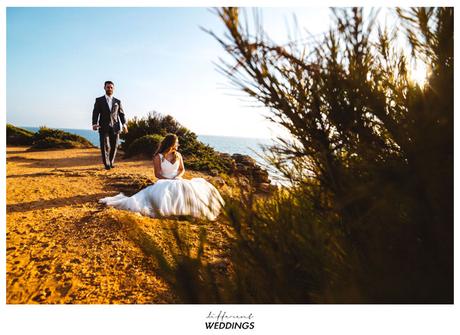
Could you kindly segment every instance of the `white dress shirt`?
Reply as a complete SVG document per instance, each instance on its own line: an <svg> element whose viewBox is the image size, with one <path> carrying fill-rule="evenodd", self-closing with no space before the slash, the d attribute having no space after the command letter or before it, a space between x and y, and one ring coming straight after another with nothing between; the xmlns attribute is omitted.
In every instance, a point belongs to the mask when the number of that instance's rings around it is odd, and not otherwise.
<svg viewBox="0 0 460 335"><path fill-rule="evenodd" d="M112 105L113 97L111 96L105 95L106 100L108 104L110 112L112 109Z"/></svg>

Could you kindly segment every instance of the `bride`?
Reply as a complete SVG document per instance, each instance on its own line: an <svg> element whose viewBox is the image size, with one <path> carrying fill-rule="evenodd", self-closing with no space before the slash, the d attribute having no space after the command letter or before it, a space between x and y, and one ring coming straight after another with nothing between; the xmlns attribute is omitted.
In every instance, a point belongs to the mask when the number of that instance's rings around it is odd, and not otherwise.
<svg viewBox="0 0 460 335"><path fill-rule="evenodd" d="M189 215L196 217L204 217L210 220L215 220L219 214L224 202L221 196L215 187L202 178L181 179L185 171L183 160L181 154L177 151L179 144L177 136L173 134L168 134L161 142L153 158L153 163L155 175L158 179L156 183L142 190L130 197L126 196L122 193L112 197L107 197L99 200L99 202L116 208L140 213L149 217Z"/></svg>

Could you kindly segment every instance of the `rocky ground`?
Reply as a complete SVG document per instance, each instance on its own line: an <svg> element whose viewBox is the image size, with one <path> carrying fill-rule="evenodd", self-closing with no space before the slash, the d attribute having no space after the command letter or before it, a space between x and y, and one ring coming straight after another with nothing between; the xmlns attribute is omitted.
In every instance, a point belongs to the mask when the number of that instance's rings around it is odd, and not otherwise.
<svg viewBox="0 0 460 335"><path fill-rule="evenodd" d="M23 147L7 147L7 304L49 303L53 304L160 303L174 303L181 302L171 289L170 284L159 274L157 261L147 251L146 245L153 245L168 255L173 247L173 232L178 230L188 236L186 241L192 250L198 246L198 231L204 227L209 237L205 249L206 260L218 264L224 262L225 254L224 223L185 219L155 219L128 212L108 208L98 203L98 199L123 192L130 195L155 181L151 162L146 160L119 160L114 170L106 171L101 166L99 149L76 149L41 151L29 151ZM186 171L185 178L204 177L225 193L227 184L220 177L210 177L196 172Z"/></svg>

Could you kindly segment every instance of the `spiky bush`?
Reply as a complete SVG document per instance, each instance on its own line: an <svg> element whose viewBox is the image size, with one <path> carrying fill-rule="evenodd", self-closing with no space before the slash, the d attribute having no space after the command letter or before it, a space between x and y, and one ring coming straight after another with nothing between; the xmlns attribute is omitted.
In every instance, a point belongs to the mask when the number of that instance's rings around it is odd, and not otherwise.
<svg viewBox="0 0 460 335"><path fill-rule="evenodd" d="M292 192L292 210L279 216L272 209L269 216L277 220L265 220L269 230L283 235L295 245L300 244L285 232L275 229L283 217L289 217L299 225L295 235L311 238L305 234L320 222L328 228L308 242L313 248L330 234L344 254L348 272L335 265L326 272L308 263L309 256L299 259L298 268L311 267L310 275L300 272L309 283L331 283L334 276L340 276L343 282L353 278L341 291L339 285L327 289L336 293L336 300L371 302L452 302L453 294L453 8L416 8L398 13L413 50L412 57L426 63L430 70L426 86L421 86L411 79L410 60L388 28L377 27L377 40L372 40L372 33L375 29L373 13L367 21L361 8L334 10L335 25L320 43L308 45L304 50L294 43L284 47L275 45L261 32L256 33L257 37L244 29L237 9L229 8L218 11L228 30L229 40L218 39L238 64L223 64L222 69L238 87L272 110L273 120L288 129L293 137L272 148L271 160L292 182L299 191ZM263 269L273 259L277 268L296 255L288 252L278 261L272 257L255 264ZM324 249L319 259L329 259L331 264L336 264L336 254ZM257 213L245 220L256 236L263 232L254 228ZM301 202L310 202L301 209L304 215L293 215ZM301 293L305 288L299 285Z"/></svg>
<svg viewBox="0 0 460 335"><path fill-rule="evenodd" d="M373 15L364 17L362 8L335 9L334 25L323 39L303 46L294 42L283 46L274 44L262 30L248 31L239 8L224 8L216 11L228 31L224 38L213 34L234 60L221 65L221 69L237 87L272 111L271 120L288 129L292 138L281 138L267 155L272 164L291 181L291 186L265 201L249 196L227 201L226 216L228 221L230 266L224 279L199 276L207 264L198 265L182 278L222 283L214 296L196 300L203 301L270 303L308 302L375 303L453 303L453 8L417 8L396 11L412 49L412 55L407 55L390 27L376 27ZM410 57L423 61L431 69L425 86L411 80ZM195 288L207 286L201 283Z"/></svg>

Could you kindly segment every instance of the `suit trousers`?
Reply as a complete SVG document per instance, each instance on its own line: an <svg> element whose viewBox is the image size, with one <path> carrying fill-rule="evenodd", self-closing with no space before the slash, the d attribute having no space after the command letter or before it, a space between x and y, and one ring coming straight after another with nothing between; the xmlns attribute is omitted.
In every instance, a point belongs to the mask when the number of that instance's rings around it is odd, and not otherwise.
<svg viewBox="0 0 460 335"><path fill-rule="evenodd" d="M119 139L119 134L114 132L113 128L109 128L108 130L100 131L99 135L100 137L100 146L102 158L103 163L106 168L109 168L113 166L117 150L118 143Z"/></svg>

